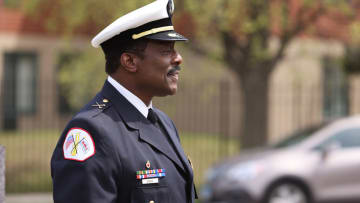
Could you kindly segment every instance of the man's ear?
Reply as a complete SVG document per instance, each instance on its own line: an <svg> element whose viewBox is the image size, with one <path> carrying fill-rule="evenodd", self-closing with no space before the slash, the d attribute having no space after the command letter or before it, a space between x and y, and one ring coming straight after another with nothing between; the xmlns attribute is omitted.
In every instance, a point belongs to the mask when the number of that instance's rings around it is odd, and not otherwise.
<svg viewBox="0 0 360 203"><path fill-rule="evenodd" d="M138 60L139 62L139 57L136 55L132 53L126 53L126 52L122 54L120 58L120 62L123 68L127 71L132 72L136 72L138 67L137 66Z"/></svg>

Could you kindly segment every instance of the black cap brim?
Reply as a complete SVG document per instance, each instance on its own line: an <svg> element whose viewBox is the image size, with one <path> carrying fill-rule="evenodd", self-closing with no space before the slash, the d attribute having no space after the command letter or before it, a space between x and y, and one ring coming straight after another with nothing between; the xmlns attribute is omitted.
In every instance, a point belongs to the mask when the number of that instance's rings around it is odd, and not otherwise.
<svg viewBox="0 0 360 203"><path fill-rule="evenodd" d="M168 31L166 31L153 34L145 36L143 37L145 38L153 40L168 41L188 41L188 39L176 32L172 30Z"/></svg>

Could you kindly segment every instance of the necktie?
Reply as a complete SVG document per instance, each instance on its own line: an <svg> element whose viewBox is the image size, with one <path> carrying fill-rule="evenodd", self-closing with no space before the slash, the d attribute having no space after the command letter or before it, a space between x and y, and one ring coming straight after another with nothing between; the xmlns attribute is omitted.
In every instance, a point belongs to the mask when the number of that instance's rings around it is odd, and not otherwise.
<svg viewBox="0 0 360 203"><path fill-rule="evenodd" d="M152 124L156 124L158 120L158 118L155 112L150 108L148 112L148 114L147 118Z"/></svg>
<svg viewBox="0 0 360 203"><path fill-rule="evenodd" d="M156 113L150 108L148 112L148 114L147 118L155 127L159 129L169 142L169 138L167 133L160 121Z"/></svg>

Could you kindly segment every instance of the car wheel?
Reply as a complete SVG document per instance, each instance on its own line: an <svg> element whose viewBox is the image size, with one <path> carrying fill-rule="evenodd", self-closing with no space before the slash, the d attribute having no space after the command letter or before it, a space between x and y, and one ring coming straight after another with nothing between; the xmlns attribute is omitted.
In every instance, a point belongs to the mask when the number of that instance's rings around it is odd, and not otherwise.
<svg viewBox="0 0 360 203"><path fill-rule="evenodd" d="M269 192L266 198L266 203L310 203L309 198L308 196L302 187L297 184L289 182L283 182L285 183L276 184Z"/></svg>

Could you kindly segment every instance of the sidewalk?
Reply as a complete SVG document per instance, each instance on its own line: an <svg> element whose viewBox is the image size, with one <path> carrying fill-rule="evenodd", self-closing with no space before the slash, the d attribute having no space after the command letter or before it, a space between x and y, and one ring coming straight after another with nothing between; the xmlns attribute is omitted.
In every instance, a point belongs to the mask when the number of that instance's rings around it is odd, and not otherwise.
<svg viewBox="0 0 360 203"><path fill-rule="evenodd" d="M50 193L31 193L27 194L12 194L6 195L6 198L5 203L53 203L52 194Z"/></svg>

